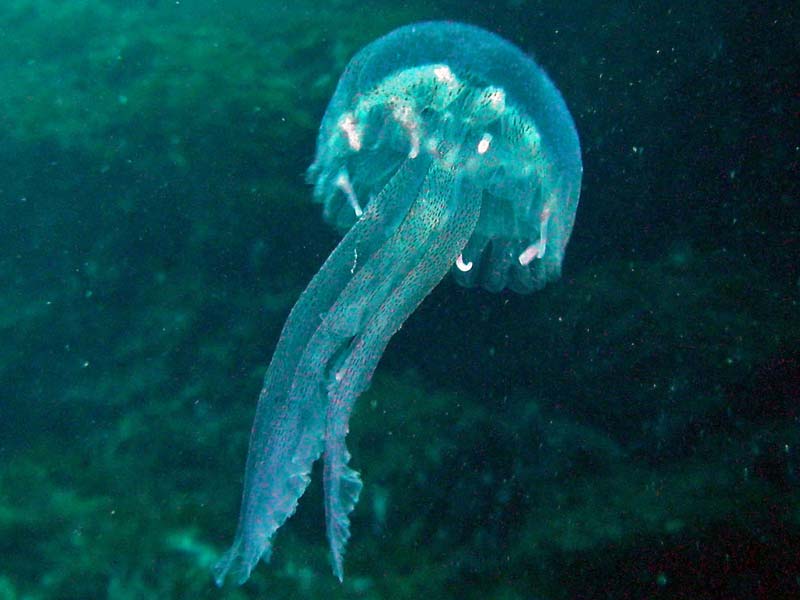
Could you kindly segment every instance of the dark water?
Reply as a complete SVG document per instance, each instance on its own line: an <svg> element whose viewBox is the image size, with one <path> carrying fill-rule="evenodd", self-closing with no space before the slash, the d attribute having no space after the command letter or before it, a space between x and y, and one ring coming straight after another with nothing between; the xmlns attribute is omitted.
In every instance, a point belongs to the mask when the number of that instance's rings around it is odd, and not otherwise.
<svg viewBox="0 0 800 600"><path fill-rule="evenodd" d="M7 0L0 13L0 598L637 598L800 598L800 186L798 176L800 95L800 11L790 2L350 2ZM561 280L533 295L491 294L443 282L394 338L353 418L348 443L366 483L353 522L343 585L330 574L318 473L295 515L276 536L274 557L242 587L215 588L209 569L232 538L239 506L247 439L263 374L288 311L338 239L321 218L302 175L312 159L318 123L343 67L359 47L400 25L430 18L457 19L493 30L535 55L561 90L575 119L583 148L584 188Z"/></svg>

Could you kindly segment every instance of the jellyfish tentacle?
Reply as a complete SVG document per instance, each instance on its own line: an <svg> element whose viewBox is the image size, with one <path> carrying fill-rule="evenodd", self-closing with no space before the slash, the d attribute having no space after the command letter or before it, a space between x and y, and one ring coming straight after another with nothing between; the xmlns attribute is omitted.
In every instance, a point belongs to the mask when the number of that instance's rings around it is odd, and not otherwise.
<svg viewBox="0 0 800 600"><path fill-rule="evenodd" d="M405 161L328 258L294 306L285 324L264 380L251 433L240 516L233 544L215 565L213 572L217 585L222 585L229 572L238 583L244 582L259 559L269 560L272 535L294 511L298 500L307 488L311 466L321 453L325 410L325 394L317 389L304 396L290 395L303 354L302 349L308 347L320 328L320 322L308 315L325 315L353 278L353 255L369 256L379 250L387 238L405 218L424 178L426 167L421 161Z"/></svg>
<svg viewBox="0 0 800 600"><path fill-rule="evenodd" d="M446 217L445 206L440 206L431 199L432 193L441 195L441 170L430 169L438 174L436 179L428 171L420 190L397 189L405 197L412 192L416 199L399 225L374 253L361 265L356 267L355 272L323 318L322 322L308 341L296 368L286 402L287 406L302 407L292 413L298 419L295 449L289 454L292 461L292 471L278 472L279 465L272 466L267 472L273 474L268 485L281 491L284 502L281 506L281 517L288 518L307 485L311 465L320 453L324 429L325 407L325 381L336 381L340 370L339 366L348 353L348 347L392 292L396 286L426 255L429 237L433 236L438 226ZM360 482L355 472L344 472L341 479L353 506L360 490ZM420 158L415 160L423 168L430 164L430 160ZM384 197L383 202L392 202L392 197ZM275 505L274 493L270 502Z"/></svg>
<svg viewBox="0 0 800 600"><path fill-rule="evenodd" d="M362 331L349 344L335 378L330 381L328 388L328 409L326 419L324 463L324 482L327 533L331 549L334 574L342 581L344 548L350 536L349 525L349 513L353 510L361 489L359 474L348 466L350 456L345 443L350 413L357 398L367 387L388 342L412 312L444 276L461 253L476 225L480 208L481 192L467 185L453 185L451 171L448 177L434 177L430 196L431 204L424 209L427 214L418 218L419 235L426 238L423 245L415 237L410 240L412 246L425 248L416 263L399 282L372 315ZM438 226L432 229L428 226L431 219L438 220Z"/></svg>

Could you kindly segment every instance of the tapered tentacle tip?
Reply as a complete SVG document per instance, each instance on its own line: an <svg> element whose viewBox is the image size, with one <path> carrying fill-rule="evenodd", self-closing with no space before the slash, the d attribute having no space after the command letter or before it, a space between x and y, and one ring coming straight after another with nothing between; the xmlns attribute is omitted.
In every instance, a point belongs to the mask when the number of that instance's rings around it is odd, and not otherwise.
<svg viewBox="0 0 800 600"><path fill-rule="evenodd" d="M270 547L256 549L245 544L241 540L237 540L230 549L223 554L212 568L212 574L217 586L222 588L227 578L231 580L237 585L241 585L249 579L252 570L261 557L267 563L270 557Z"/></svg>
<svg viewBox="0 0 800 600"><path fill-rule="evenodd" d="M342 583L343 579L343 559L347 543L350 537L350 528L349 513L353 510L363 486L358 473L345 465L350 457L343 445L329 447L325 457L328 462L328 473L325 481L327 530L331 551L331 560L334 574ZM333 460L338 455L337 449L341 454L343 461Z"/></svg>
<svg viewBox="0 0 800 600"><path fill-rule="evenodd" d="M333 573L340 583L343 583L344 574L343 569L343 563L342 554L332 556L332 563Z"/></svg>
<svg viewBox="0 0 800 600"><path fill-rule="evenodd" d="M229 571L232 565L232 561L231 550L227 550L217 561L212 568L212 575L217 587L223 587L224 584Z"/></svg>
<svg viewBox="0 0 800 600"><path fill-rule="evenodd" d="M343 564L344 560L344 553L347 541L350 536L348 523L346 521L343 528L338 526L333 529L336 531L331 531L331 564L333 572L336 578L342 583L344 576Z"/></svg>
<svg viewBox="0 0 800 600"><path fill-rule="evenodd" d="M232 579L236 585L240 585L246 581L249 577L250 569L235 560L235 557L230 556L230 551L223 555L220 559L213 567L212 574L216 584L220 588L224 586L226 579Z"/></svg>

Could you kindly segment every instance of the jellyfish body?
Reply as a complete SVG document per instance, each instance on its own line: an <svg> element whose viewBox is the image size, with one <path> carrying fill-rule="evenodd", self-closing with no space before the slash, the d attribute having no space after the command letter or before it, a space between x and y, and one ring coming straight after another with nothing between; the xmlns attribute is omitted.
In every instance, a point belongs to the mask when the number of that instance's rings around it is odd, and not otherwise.
<svg viewBox="0 0 800 600"><path fill-rule="evenodd" d="M260 558L269 559L272 536L292 513L309 482L311 466L322 454L327 535L331 546L334 573L341 581L343 552L349 536L349 514L357 502L361 486L359 475L348 466L350 456L344 443L353 402L365 390L390 338L449 270L462 285L530 293L558 276L577 207L582 169L579 144L574 124L561 95L538 65L511 44L475 26L434 22L403 27L363 48L348 64L323 119L309 176L327 220L347 232L294 306L284 327L264 381L251 434L240 518L233 545L214 568L219 585L230 572L238 583L245 581Z"/></svg>

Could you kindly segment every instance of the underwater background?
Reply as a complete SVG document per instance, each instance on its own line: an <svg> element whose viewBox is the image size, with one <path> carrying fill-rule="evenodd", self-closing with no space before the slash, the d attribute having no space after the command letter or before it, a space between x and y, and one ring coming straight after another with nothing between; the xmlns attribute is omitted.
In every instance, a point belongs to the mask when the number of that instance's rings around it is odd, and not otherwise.
<svg viewBox="0 0 800 600"><path fill-rule="evenodd" d="M4 0L0 10L0 598L496 598L506 600L685 598L800 598L800 47L800 8L795 2L423 1ZM577 219L560 280L529 296L464 289L446 277L394 338L353 415L348 443L365 486L354 513L343 585L330 572L319 473L275 541L274 557L241 586L215 587L210 568L233 538L239 507L248 438L261 381L289 309L339 239L313 203L303 174L313 158L319 122L345 64L360 47L399 26L427 19L456 19L492 30L535 56L561 91L575 120L583 150L584 178Z"/></svg>

